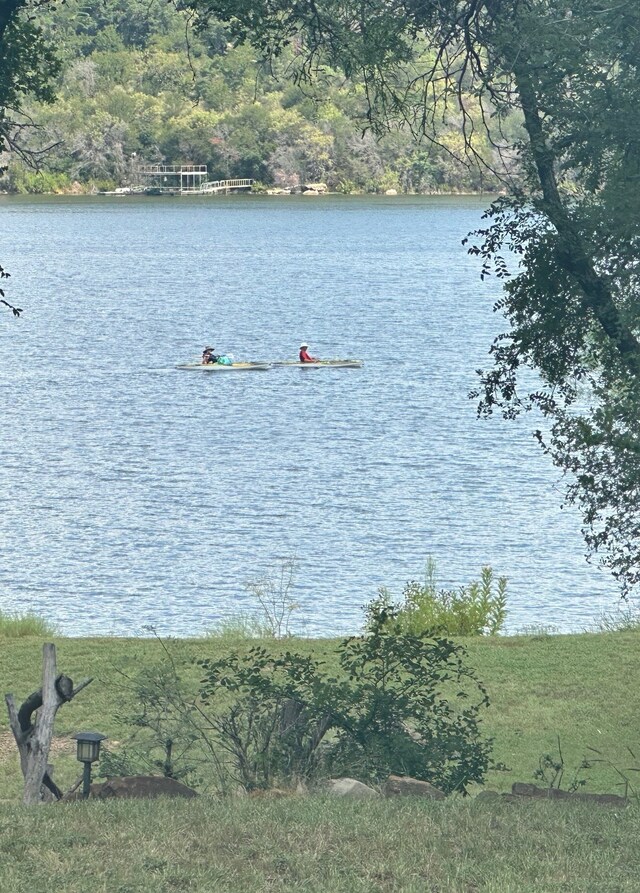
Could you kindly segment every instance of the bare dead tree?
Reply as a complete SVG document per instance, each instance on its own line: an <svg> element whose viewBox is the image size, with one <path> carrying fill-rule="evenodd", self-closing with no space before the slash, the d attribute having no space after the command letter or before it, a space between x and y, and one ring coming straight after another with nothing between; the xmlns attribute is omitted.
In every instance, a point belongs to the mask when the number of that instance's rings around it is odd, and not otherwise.
<svg viewBox="0 0 640 893"><path fill-rule="evenodd" d="M47 643L43 644L43 683L41 689L33 692L17 710L13 694L5 694L10 724L19 752L24 781L23 804L32 805L54 798L62 799L63 793L52 780L52 768L48 761L56 713L63 704L70 701L91 682L92 678L86 679L74 687L72 679L62 674L57 675L55 645ZM36 713L35 723L31 718Z"/></svg>

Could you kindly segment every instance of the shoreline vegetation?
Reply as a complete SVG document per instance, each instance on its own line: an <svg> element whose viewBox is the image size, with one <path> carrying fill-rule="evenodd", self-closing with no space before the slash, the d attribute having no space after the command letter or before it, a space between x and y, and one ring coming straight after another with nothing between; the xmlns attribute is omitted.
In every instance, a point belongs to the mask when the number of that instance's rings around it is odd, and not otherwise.
<svg viewBox="0 0 640 893"><path fill-rule="evenodd" d="M57 786L67 791L79 777L72 734L90 729L108 737L93 778L160 773L192 785L201 795L195 800L96 800L23 807L19 757L5 715L0 719L0 888L22 893L50 890L51 878L66 893L86 893L86 865L94 864L96 889L147 893L151 882L156 893L273 890L282 893L397 893L545 893L552 889L581 893L587 889L634 893L640 861L635 844L640 829L638 723L640 708L640 620L632 608L601 616L594 632L556 634L541 625L516 635L500 634L506 616L507 580L485 565L478 578L451 592L438 587L435 560L428 558L423 583L408 583L398 604L384 588L365 609L363 634L350 640L348 666L356 675L360 648L383 656L388 687L393 685L392 657L414 646L409 665L417 659L427 677L440 673L437 654L450 646L436 635L412 639L421 629L444 626L467 680L475 680L488 697L477 717L477 747L490 758L483 782L468 783L468 798L453 792L440 803L411 797L355 800L332 796L313 786L243 787L224 766L223 739L207 737L216 726L212 717L241 716L235 709L258 703L234 698L240 669L263 698L286 665L305 675L314 666L321 686L344 673L344 638L301 638L291 634L295 556L284 560L278 573L246 585L257 606L256 613L220 620L205 637L187 638L64 637L56 634L55 625L36 614L0 614L0 677L19 703L40 687L43 644L55 643L58 670L76 680L92 676L92 684L58 712L51 753ZM588 793L630 796L626 807L553 799L503 798L515 782ZM448 663L434 694L437 713L461 697L460 681ZM366 698L378 683L372 665L359 690ZM473 687L466 686L465 714L475 716ZM270 713L253 713L257 731ZM402 683L409 692L418 680L409 674ZM217 700L217 714L207 697L214 692ZM462 753L473 741L458 741Z"/></svg>
<svg viewBox="0 0 640 893"><path fill-rule="evenodd" d="M205 27L193 30L186 14L159 0L109 0L88 10L81 0L69 0L63 5L42 5L37 20L54 41L61 64L50 103L25 102L25 121L38 123L23 129L20 154L14 151L1 160L9 166L0 177L0 191L21 194L89 194L145 184L143 170L150 165L207 165L210 180L250 178L265 189L298 189L303 183L326 183L329 191L344 194L494 194L505 186L495 173L498 159L494 145L477 131L473 149L481 163L466 161L462 116L452 108L434 110L437 131L432 141L417 143L408 128L377 136L367 129L367 103L365 85L328 70L318 91L294 85L287 79L293 51L290 47L268 66L258 60L254 49L245 43L235 47L225 26L211 19ZM509 115L501 124L504 133L517 137L522 126L518 115ZM470 113L480 121L481 112L475 97L468 96Z"/></svg>
<svg viewBox="0 0 640 893"><path fill-rule="evenodd" d="M415 192L399 192L395 190L375 191L355 190L348 192L328 189L316 192L316 196L379 196L391 198L396 197L416 196L425 197L486 197L491 200L505 193L501 190L487 191L466 189L456 189ZM98 189L90 184L81 184L76 182L65 186L54 187L47 189L38 187L22 190L17 189L9 190L0 188L0 196L33 196L40 195L65 197L112 196L117 193L112 190ZM304 193L300 190L292 190L275 187L267 187L259 184L244 193L252 196L285 197L299 196ZM119 197L130 198L148 198L143 194L120 193ZM216 198L215 193L204 197ZM203 198L199 194L194 197Z"/></svg>

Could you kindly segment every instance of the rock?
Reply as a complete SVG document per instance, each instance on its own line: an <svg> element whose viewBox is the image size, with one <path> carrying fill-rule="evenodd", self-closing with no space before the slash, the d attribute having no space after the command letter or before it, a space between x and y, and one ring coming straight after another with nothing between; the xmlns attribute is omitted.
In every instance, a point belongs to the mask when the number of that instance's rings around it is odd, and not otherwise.
<svg viewBox="0 0 640 893"><path fill-rule="evenodd" d="M622 796L613 794L578 793L577 793L573 796L578 800L588 802L592 802L601 805L608 805L626 807L629 803L628 799Z"/></svg>
<svg viewBox="0 0 640 893"><path fill-rule="evenodd" d="M397 796L416 796L436 800L443 800L446 796L444 793L428 782L419 780L409 777L390 775L383 789L384 795L388 797Z"/></svg>
<svg viewBox="0 0 640 893"><path fill-rule="evenodd" d="M548 798L548 789L542 789L533 784L527 783L516 782L512 784L512 794L525 797L541 797Z"/></svg>
<svg viewBox="0 0 640 893"><path fill-rule="evenodd" d="M157 776L140 776L119 777L113 778L101 784L91 785L90 796L95 799L101 799L122 798L147 799L161 796L191 798L198 796L194 790L179 782L174 779Z"/></svg>
<svg viewBox="0 0 640 893"><path fill-rule="evenodd" d="M396 189L392 188L390 188L385 191L385 195L390 196L394 196L398 194Z"/></svg>
<svg viewBox="0 0 640 893"><path fill-rule="evenodd" d="M379 793L370 787L352 778L341 778L337 779L332 779L327 782L325 786L325 790L332 795L349 797L361 799L379 797Z"/></svg>
<svg viewBox="0 0 640 893"><path fill-rule="evenodd" d="M501 798L501 794L499 792L491 790L483 790L476 795L473 802L495 802Z"/></svg>
<svg viewBox="0 0 640 893"><path fill-rule="evenodd" d="M628 801L623 796L612 794L601 794L566 791L554 788L540 788L533 784L516 782L512 786L512 797L524 798L562 800L567 800L600 804L603 805L626 806Z"/></svg>
<svg viewBox="0 0 640 893"><path fill-rule="evenodd" d="M327 184L323 183L309 183L303 185L303 194L305 194L304 190L305 191L310 194L321 194L327 192Z"/></svg>

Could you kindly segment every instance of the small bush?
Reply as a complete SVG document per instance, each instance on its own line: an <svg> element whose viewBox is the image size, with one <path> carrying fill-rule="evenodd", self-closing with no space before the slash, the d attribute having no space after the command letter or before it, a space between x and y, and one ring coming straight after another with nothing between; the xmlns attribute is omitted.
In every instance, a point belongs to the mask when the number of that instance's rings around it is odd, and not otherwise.
<svg viewBox="0 0 640 893"><path fill-rule="evenodd" d="M253 639L274 638L271 626L257 614L245 614L239 613L223 619L205 633L206 637L231 641Z"/></svg>
<svg viewBox="0 0 640 893"><path fill-rule="evenodd" d="M403 594L403 603L394 622L401 631L418 634L429 631L447 635L466 636L495 635L503 628L506 618L507 578L502 576L495 580L492 568L488 566L482 568L479 580L453 590L439 589L436 583L436 566L434 560L428 559L424 584L413 581L406 584ZM389 604L389 593L382 589L378 600L381 605Z"/></svg>
<svg viewBox="0 0 640 893"><path fill-rule="evenodd" d="M265 631L261 634L276 638L285 638L292 635L290 624L292 615L299 607L292 595L297 562L295 556L289 556L280 560L279 567L259 580L247 582L244 587L256 600L259 606L260 618L257 624Z"/></svg>
<svg viewBox="0 0 640 893"><path fill-rule="evenodd" d="M256 608L249 612L241 612L222 619L206 632L206 637L229 640L286 638L292 636L291 623L292 616L299 607L292 595L297 562L295 556L289 556L281 559L278 566L270 569L261 579L246 582L244 587L253 597L256 603Z"/></svg>
<svg viewBox="0 0 640 893"><path fill-rule="evenodd" d="M150 662L141 659L139 669L133 675L120 671L120 687L123 707L116 717L116 722L122 727L124 740L117 750L104 749L97 772L100 777L140 774L158 774L190 784L198 783L199 777L197 773L199 732L192 694L179 670L187 665L175 649L170 652L164 642L162 660Z"/></svg>
<svg viewBox="0 0 640 893"><path fill-rule="evenodd" d="M565 774L565 764L560 741L560 736L557 736L557 755L549 753L542 754L539 759L539 765L533 774L534 779L550 789L563 790L562 784ZM590 767L588 762L584 759L579 766L573 771L573 775L566 784L564 789L570 792L575 792L587 783L586 779L579 777L579 772Z"/></svg>
<svg viewBox="0 0 640 893"><path fill-rule="evenodd" d="M321 757L320 744L333 723L331 703L334 692L323 677L318 662L312 658L289 652L280 658L270 655L264 647L256 646L244 655L234 652L219 660L204 659L198 662L205 672L200 694L209 730L219 751L229 756L229 781L243 786L246 790L267 789L275 785L294 784L298 780L315 776ZM223 787L230 787L223 780Z"/></svg>
<svg viewBox="0 0 640 893"><path fill-rule="evenodd" d="M466 793L470 783L482 783L489 765L492 741L480 735L480 711L490 703L485 687L465 664L466 650L449 640L423 631L415 633L397 626L402 609L387 602L383 606L374 602L367 608L368 634L363 637L353 637L343 642L340 651L341 668L348 678L346 709L338 726L337 739L329 758L333 770L371 781L381 781L391 773L410 776L430 782L446 793Z"/></svg>
<svg viewBox="0 0 640 893"><path fill-rule="evenodd" d="M231 779L249 789L295 784L297 780L342 773L374 783L394 772L430 781L445 792L466 792L469 783L482 781L489 765L491 741L479 736L479 713L489 702L484 686L464 663L465 650L447 639L403 631L396 623L400 610L389 603L374 602L368 609L368 630L364 636L345 639L338 649L340 673L328 676L321 664L310 657L290 652L276 658L259 646L242 655L236 652L218 660L205 659L198 662L205 672L200 693L203 716L217 748L229 754Z"/></svg>
<svg viewBox="0 0 640 893"><path fill-rule="evenodd" d="M51 637L57 634L57 629L55 625L36 614L32 612L17 613L4 612L0 611L0 637L11 638L18 638L30 636L47 637Z"/></svg>

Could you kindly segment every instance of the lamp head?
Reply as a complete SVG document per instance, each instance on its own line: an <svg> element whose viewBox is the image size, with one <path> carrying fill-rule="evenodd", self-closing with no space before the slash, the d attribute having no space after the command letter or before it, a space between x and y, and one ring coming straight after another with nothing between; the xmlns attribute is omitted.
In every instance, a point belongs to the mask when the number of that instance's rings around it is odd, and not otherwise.
<svg viewBox="0 0 640 893"><path fill-rule="evenodd" d="M80 732L71 736L77 741L77 759L82 762L89 763L96 762L99 758L101 741L106 739L108 736L93 732Z"/></svg>

